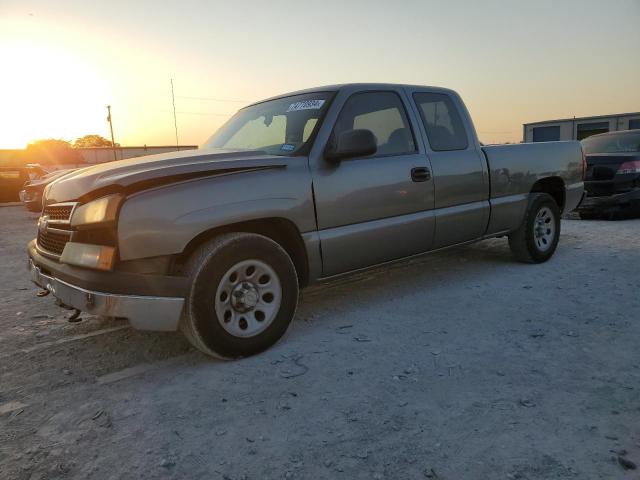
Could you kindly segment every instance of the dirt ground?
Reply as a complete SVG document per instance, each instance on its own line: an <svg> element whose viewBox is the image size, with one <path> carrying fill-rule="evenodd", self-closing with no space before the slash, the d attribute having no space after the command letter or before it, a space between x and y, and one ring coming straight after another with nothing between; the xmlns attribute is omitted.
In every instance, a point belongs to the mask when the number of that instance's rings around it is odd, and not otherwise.
<svg viewBox="0 0 640 480"><path fill-rule="evenodd" d="M179 334L144 333L131 330L127 324L84 315L79 323L70 323L50 297L38 298L26 272L25 245L34 234L36 217L19 207L0 208L0 477L4 479L139 479L547 479L640 479L640 470L626 470L620 462L640 462L640 220L612 221L563 220L560 247L551 262L534 266L515 263L503 238L442 252L304 291L295 321L283 340L268 352L252 358L226 363L210 359L191 349Z"/></svg>

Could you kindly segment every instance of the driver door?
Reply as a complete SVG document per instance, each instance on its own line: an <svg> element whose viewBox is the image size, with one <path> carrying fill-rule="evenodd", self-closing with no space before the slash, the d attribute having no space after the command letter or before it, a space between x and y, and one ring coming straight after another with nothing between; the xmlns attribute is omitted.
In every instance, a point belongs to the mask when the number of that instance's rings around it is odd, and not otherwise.
<svg viewBox="0 0 640 480"><path fill-rule="evenodd" d="M323 276L329 276L404 257L429 250L433 241L434 229L433 208L434 204L433 181L430 176L430 166L421 141L417 139L400 92L388 90L355 93L346 99L334 125L332 135L336 136L345 131L355 129L369 129L376 136L377 152L371 156L345 159L336 163L319 158L313 171L313 184L323 261Z"/></svg>

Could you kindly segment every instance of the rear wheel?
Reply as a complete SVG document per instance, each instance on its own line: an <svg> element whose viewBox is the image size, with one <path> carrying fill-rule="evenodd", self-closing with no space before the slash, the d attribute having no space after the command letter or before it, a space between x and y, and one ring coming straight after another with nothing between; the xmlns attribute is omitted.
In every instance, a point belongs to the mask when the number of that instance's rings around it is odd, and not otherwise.
<svg viewBox="0 0 640 480"><path fill-rule="evenodd" d="M530 201L522 225L514 232L509 235L509 244L512 251L517 260L527 263L541 263L547 261L555 251L559 240L560 230L560 211L555 201L550 195L542 193L531 194Z"/></svg>
<svg viewBox="0 0 640 480"><path fill-rule="evenodd" d="M186 269L191 279L191 285L181 323L181 330L194 346L205 353L220 358L236 358L249 356L267 349L280 339L291 322L297 305L298 293L297 275L292 261L284 249L267 237L250 233L229 233L220 236L200 247L187 262Z"/></svg>

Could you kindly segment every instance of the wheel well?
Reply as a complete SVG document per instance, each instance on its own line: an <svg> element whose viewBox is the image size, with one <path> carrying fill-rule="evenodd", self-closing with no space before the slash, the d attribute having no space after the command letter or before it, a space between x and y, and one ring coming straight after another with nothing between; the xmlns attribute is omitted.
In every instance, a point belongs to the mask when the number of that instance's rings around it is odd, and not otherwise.
<svg viewBox="0 0 640 480"><path fill-rule="evenodd" d="M565 188L564 181L559 177L549 177L538 180L533 186L531 190L532 193L546 193L552 196L556 202L560 210L563 211L565 204Z"/></svg>
<svg viewBox="0 0 640 480"><path fill-rule="evenodd" d="M293 261L298 277L298 282L300 287L306 286L309 279L308 261L305 247L298 229L292 221L282 218L266 218L236 223L213 228L201 233L189 242L182 253L176 258L175 269L179 271L182 266L199 245L223 233L238 232L256 233L270 238L284 248Z"/></svg>

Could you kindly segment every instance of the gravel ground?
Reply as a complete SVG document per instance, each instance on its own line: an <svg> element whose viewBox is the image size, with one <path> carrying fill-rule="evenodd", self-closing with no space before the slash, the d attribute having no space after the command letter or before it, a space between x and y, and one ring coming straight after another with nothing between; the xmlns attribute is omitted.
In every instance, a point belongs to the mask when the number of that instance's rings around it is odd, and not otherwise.
<svg viewBox="0 0 640 480"><path fill-rule="evenodd" d="M295 321L283 340L268 352L252 358L226 363L209 359L191 349L181 335L136 332L123 323L87 316L79 323L70 323L49 297L37 298L25 271L25 245L35 232L35 217L17 206L0 209L0 478L79 478L334 479L639 479L640 470L624 469L625 460L640 463L640 248L640 219L614 222L563 220L561 243L553 260L541 265L524 265L513 262L504 238L446 251L304 291Z"/></svg>

